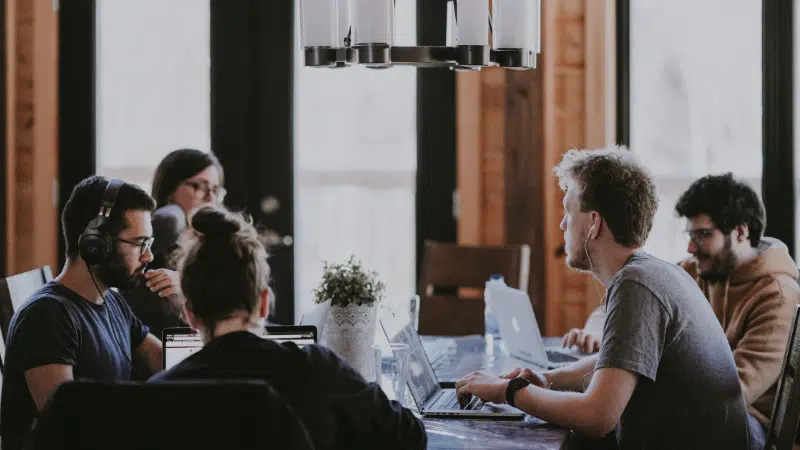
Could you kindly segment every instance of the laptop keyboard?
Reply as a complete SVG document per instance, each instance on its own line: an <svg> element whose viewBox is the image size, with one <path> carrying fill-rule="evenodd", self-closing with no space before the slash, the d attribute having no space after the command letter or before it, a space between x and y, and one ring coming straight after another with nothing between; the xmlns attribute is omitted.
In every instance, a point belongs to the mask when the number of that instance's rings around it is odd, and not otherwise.
<svg viewBox="0 0 800 450"><path fill-rule="evenodd" d="M551 350L546 350L546 354L549 362L554 363L564 363L577 361L579 358L575 356L555 351Z"/></svg>
<svg viewBox="0 0 800 450"><path fill-rule="evenodd" d="M441 395L439 399L434 404L432 408L434 410L457 410L461 409L466 410L474 410L479 409L483 406L484 402L478 398L473 396L473 398L467 406L462 409L458 402L456 390L450 390Z"/></svg>

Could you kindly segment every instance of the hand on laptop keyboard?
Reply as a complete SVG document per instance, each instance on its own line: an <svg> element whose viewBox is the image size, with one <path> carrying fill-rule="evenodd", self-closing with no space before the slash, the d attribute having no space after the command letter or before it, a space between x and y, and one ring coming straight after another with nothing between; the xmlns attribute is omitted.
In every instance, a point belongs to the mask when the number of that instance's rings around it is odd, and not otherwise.
<svg viewBox="0 0 800 450"><path fill-rule="evenodd" d="M599 350L602 334L592 331L588 331L585 329L572 328L562 339L562 347L569 348L576 345L580 351L584 353L592 353Z"/></svg>

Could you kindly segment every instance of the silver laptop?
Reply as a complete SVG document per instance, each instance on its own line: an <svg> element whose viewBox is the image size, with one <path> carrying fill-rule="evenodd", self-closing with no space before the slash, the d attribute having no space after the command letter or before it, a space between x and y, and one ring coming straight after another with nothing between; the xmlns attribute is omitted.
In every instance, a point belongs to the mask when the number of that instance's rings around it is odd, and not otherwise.
<svg viewBox="0 0 800 450"><path fill-rule="evenodd" d="M458 403L455 389L442 389L408 312L404 309L397 307L385 306L381 311L380 323L390 343L403 343L409 345L409 379L407 385L420 413L425 416L433 417L442 416L461 418L492 418L515 419L524 417L525 413L506 404L486 403L474 396L470 404L462 408Z"/></svg>
<svg viewBox="0 0 800 450"><path fill-rule="evenodd" d="M542 368L552 369L566 365L576 361L585 355L575 349L565 349L558 347L546 347L542 338L528 294L523 291L509 287L497 288L500 295L492 294L490 302L491 308L497 318L500 330L500 334L510 355L516 358L533 364Z"/></svg>
<svg viewBox="0 0 800 450"><path fill-rule="evenodd" d="M181 327L163 329L162 340L163 366L166 371L196 352L202 349L204 344L199 334L191 328ZM300 347L317 343L317 332L315 326L266 326L263 337L279 343L290 341Z"/></svg>

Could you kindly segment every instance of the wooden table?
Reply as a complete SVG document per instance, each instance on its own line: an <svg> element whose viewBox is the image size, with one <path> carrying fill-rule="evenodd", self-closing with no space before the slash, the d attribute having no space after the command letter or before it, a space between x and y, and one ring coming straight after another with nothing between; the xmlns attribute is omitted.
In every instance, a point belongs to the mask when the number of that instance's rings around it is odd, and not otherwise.
<svg viewBox="0 0 800 450"><path fill-rule="evenodd" d="M435 450L453 449L498 450L525 449L544 450L555 450L564 449L569 436L569 430L548 424L527 414L523 420L478 420L431 418L424 419L428 437L428 448ZM454 381L465 374L483 367L487 373L499 374L509 369L531 365L517 360L504 353L502 345L496 341L488 347L482 336L467 336L454 338L445 338L423 337L423 342L430 359L449 358L456 364L439 365L437 376L442 381Z"/></svg>

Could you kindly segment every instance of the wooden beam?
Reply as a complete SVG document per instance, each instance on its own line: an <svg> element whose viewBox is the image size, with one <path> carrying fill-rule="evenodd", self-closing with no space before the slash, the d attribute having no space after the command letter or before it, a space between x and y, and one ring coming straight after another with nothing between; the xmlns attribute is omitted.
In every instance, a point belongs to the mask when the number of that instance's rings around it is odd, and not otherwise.
<svg viewBox="0 0 800 450"><path fill-rule="evenodd" d="M46 265L57 268L58 219L55 192L58 168L57 123L57 15L50 0L19 0L15 2L6 2L6 27L7 100L6 113L7 127L6 146L7 180L6 189L8 212L6 227L7 235L6 271L10 274L22 272Z"/></svg>
<svg viewBox="0 0 800 450"><path fill-rule="evenodd" d="M545 259L544 232L545 226L544 185L552 179L544 168L543 78L542 70L508 71L506 77L505 168L505 244L528 244L531 250L527 288L540 328L544 327L547 314L545 295Z"/></svg>
<svg viewBox="0 0 800 450"><path fill-rule="evenodd" d="M456 137L457 153L457 191L458 243L465 245L477 245L483 243L482 214L481 202L483 185L482 166L481 162L483 147L483 118L482 85L480 72L461 72L456 74L456 97L457 107L456 111L457 131Z"/></svg>

